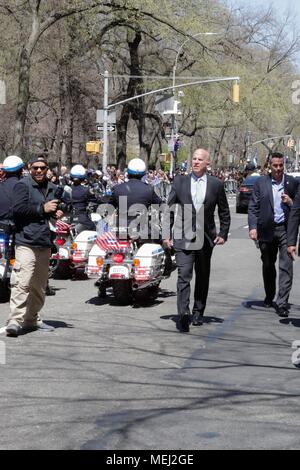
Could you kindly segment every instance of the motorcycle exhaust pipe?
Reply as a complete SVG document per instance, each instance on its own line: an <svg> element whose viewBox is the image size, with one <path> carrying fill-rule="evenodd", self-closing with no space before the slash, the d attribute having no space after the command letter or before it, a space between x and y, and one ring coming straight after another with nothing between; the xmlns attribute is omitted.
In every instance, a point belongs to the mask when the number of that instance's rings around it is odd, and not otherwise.
<svg viewBox="0 0 300 470"><path fill-rule="evenodd" d="M163 278L163 276L161 276L155 279L156 280L149 281L141 285L139 284L133 284L132 287L133 291L140 290L145 288L150 287L155 284L156 284L162 280Z"/></svg>

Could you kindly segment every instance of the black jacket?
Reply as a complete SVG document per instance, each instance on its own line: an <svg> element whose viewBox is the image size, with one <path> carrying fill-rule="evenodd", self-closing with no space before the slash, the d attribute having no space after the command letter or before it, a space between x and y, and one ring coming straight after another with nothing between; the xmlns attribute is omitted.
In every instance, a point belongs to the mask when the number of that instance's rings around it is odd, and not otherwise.
<svg viewBox="0 0 300 470"><path fill-rule="evenodd" d="M12 210L14 198L14 190L15 186L20 180L20 178L16 176L11 176L4 181L0 183L0 222L8 221L12 221L13 215L13 210Z"/></svg>
<svg viewBox="0 0 300 470"><path fill-rule="evenodd" d="M88 216L87 211L88 203L92 202L96 204L97 200L93 194L91 193L89 188L80 184L78 185L72 185L71 187L72 191L72 195L66 194L63 198L63 202L70 203L75 215L78 219L78 223L82 224L87 230L95 230L95 225Z"/></svg>
<svg viewBox="0 0 300 470"><path fill-rule="evenodd" d="M150 186L137 179L132 178L127 182L114 186L113 191L112 200L112 204L117 208L119 208L119 196L127 196L127 209L128 211L132 205L139 204L143 205L148 208L149 208L151 204L156 204L160 205L162 201L156 194L154 191L153 186Z"/></svg>
<svg viewBox="0 0 300 470"><path fill-rule="evenodd" d="M144 183L138 179L132 178L127 182L114 186L113 193L108 202L118 209L118 216L117 225L120 227L130 227L131 222L135 220L137 216L141 217L140 222L140 233L143 234L142 238L148 238L150 232L148 224L149 222L149 217L148 210L152 204L153 205L161 206L162 201L154 191L153 187Z"/></svg>
<svg viewBox="0 0 300 470"><path fill-rule="evenodd" d="M273 240L274 232L274 201L272 187L272 179L270 175L262 176L257 179L254 185L253 191L248 208L248 218L249 230L256 229L257 231L259 241L269 242ZM298 187L298 181L290 175L284 175L284 192L293 200L294 200ZM285 222L288 224L291 207L284 203L283 208L285 216Z"/></svg>
<svg viewBox="0 0 300 470"><path fill-rule="evenodd" d="M204 230L200 227L201 230L211 246L213 246L217 233L214 216L215 208L218 207L218 214L220 222L220 229L218 235L226 241L227 239L231 220L229 207L224 188L224 184L217 178L207 174L207 184L205 197L203 206L204 208ZM178 249L186 249L192 239L193 233L199 230L198 223L196 219L196 211L192 201L191 186L191 175L175 177L169 197L168 202L169 207L179 204L181 211L177 212L177 222L175 221L183 230L181 239L179 236L176 240L176 233L174 239L174 247ZM185 227L184 219L191 217L192 227ZM192 228L191 235L186 228ZM172 217L171 224L172 226Z"/></svg>
<svg viewBox="0 0 300 470"><path fill-rule="evenodd" d="M49 219L54 214L46 214L43 210L43 205L48 201L55 200L56 185L46 180L45 186L41 187L31 176L27 176L17 183L14 189L14 196L13 215L16 228L16 233L15 237L16 245L20 245L38 247L51 247L51 232L49 226Z"/></svg>
<svg viewBox="0 0 300 470"><path fill-rule="evenodd" d="M290 214L288 222L287 236L287 240L288 246L296 246L300 221L300 186L299 186L294 200L293 205L291 208ZM298 253L300 257L300 255L299 246L298 248Z"/></svg>

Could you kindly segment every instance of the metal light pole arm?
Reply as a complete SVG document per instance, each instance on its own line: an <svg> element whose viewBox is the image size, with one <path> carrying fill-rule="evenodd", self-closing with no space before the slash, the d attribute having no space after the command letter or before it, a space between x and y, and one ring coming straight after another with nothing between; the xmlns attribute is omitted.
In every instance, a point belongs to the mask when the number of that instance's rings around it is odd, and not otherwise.
<svg viewBox="0 0 300 470"><path fill-rule="evenodd" d="M130 98L125 99L110 105L107 105L106 109L108 110L115 107L128 102L142 97L151 95L166 91L167 91L174 88L174 89L181 88L194 85L221 82L237 80L238 82L240 79L240 77L216 77L216 78L201 80L177 85L154 90L137 95L134 96Z"/></svg>
<svg viewBox="0 0 300 470"><path fill-rule="evenodd" d="M262 140L257 141L250 144L252 146L256 145L256 144L265 142L275 139L279 139L287 137L291 137L291 134L287 134L287 135L276 136L267 138Z"/></svg>

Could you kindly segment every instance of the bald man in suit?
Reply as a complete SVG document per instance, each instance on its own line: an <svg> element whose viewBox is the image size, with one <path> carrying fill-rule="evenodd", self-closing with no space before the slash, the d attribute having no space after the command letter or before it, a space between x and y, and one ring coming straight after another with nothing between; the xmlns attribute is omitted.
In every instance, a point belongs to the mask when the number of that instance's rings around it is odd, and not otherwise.
<svg viewBox="0 0 300 470"><path fill-rule="evenodd" d="M171 207L177 204L179 209L175 218L175 222L170 222L174 229L173 240L165 238L164 243L167 247L174 245L178 270L177 295L177 309L178 315L177 328L182 332L189 332L189 327L191 323L195 326L202 325L209 287L211 259L214 246L224 244L227 239L230 225L230 213L223 183L217 178L207 174L207 168L210 164L208 151L199 147L194 153L192 159L192 174L176 177L173 184L168 201L168 206ZM194 302L191 316L190 309L190 284L193 274L195 268L195 279ZM217 234L214 217L215 207L217 207L220 224L220 229ZM182 231L177 230L177 237L175 231L178 226L182 226Z"/></svg>

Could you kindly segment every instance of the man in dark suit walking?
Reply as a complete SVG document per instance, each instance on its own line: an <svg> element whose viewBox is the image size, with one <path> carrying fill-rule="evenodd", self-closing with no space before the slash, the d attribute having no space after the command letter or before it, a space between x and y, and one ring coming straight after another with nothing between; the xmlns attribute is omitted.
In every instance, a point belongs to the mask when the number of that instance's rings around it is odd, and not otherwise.
<svg viewBox="0 0 300 470"><path fill-rule="evenodd" d="M171 207L177 204L177 211L175 221L173 237L174 242L170 239L165 239L164 243L168 248L174 243L178 273L177 292L178 290L177 303L178 317L177 326L180 331L188 333L191 320L194 326L202 325L204 312L206 305L209 286L210 268L212 252L215 245L223 245L227 239L230 223L230 213L223 183L215 177L207 175L206 171L209 164L209 155L206 149L198 149L193 153L191 174L175 178L168 201L168 206ZM193 268L196 274L194 296L194 303L191 316L189 307L190 301L190 284L193 274ZM214 212L217 205L221 231L217 234L214 218Z"/></svg>
<svg viewBox="0 0 300 470"><path fill-rule="evenodd" d="M269 308L273 306L273 302L276 292L276 262L279 251L279 288L276 303L276 308L277 312L280 317L288 317L289 311L288 301L290 292L292 286L293 272L292 259L288 256L287 247L287 226L290 212L298 187L298 182L291 176L284 174L284 158L283 154L277 152L270 155L270 161L271 175L259 177L255 183L248 209L249 237L253 240L259 242L259 246L261 253L263 278L266 297L264 301L265 308Z"/></svg>
<svg viewBox="0 0 300 470"><path fill-rule="evenodd" d="M289 218L287 234L288 249L288 253L292 260L296 260L296 248L299 228L300 222L300 187L298 187L298 190L294 200L293 206L292 206ZM298 245L298 256L300 256L300 245Z"/></svg>

